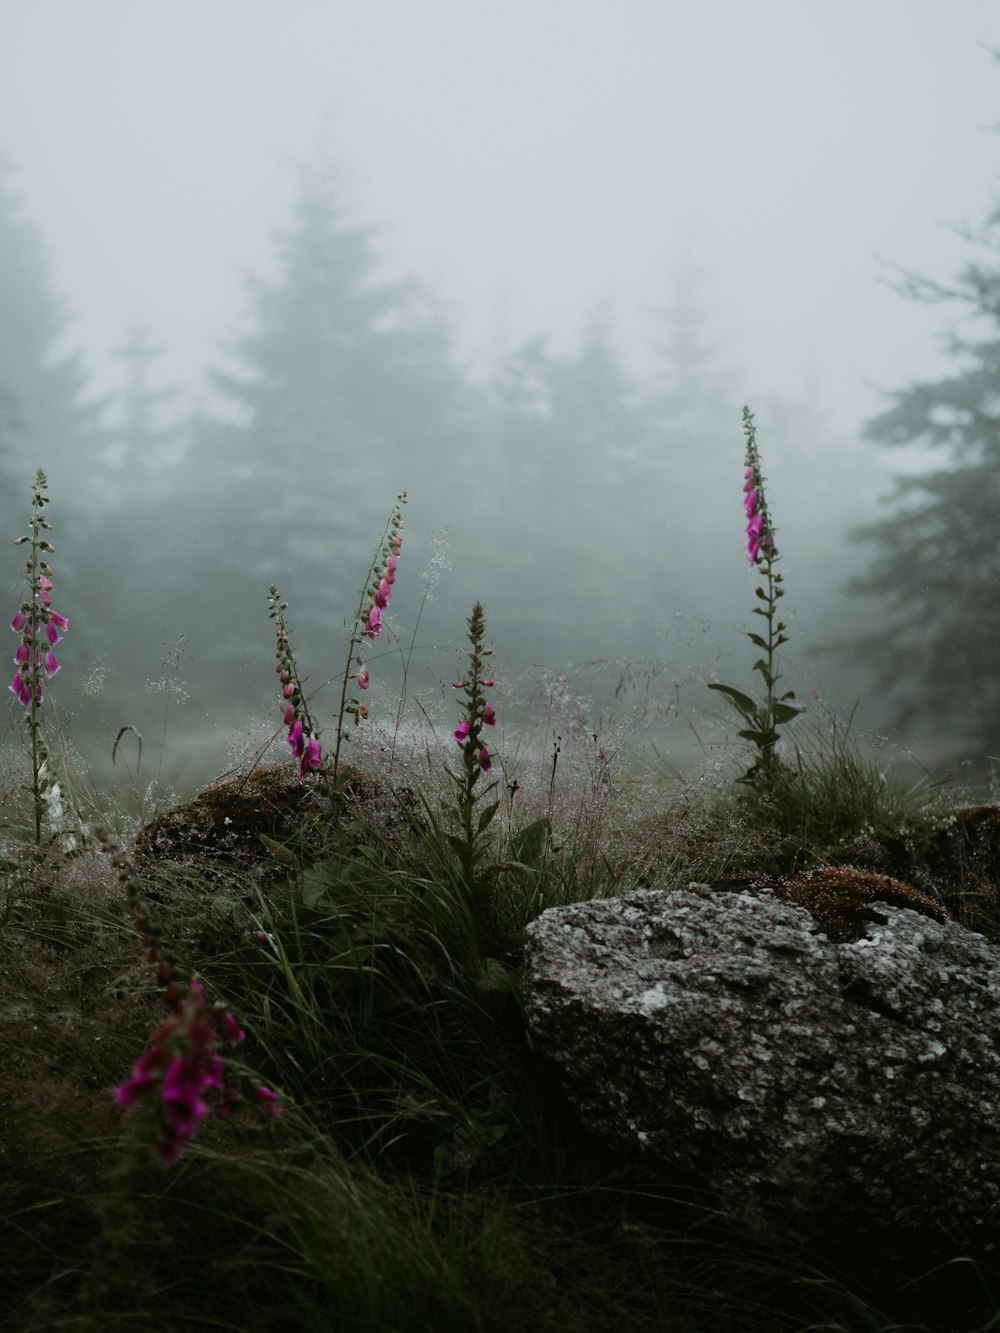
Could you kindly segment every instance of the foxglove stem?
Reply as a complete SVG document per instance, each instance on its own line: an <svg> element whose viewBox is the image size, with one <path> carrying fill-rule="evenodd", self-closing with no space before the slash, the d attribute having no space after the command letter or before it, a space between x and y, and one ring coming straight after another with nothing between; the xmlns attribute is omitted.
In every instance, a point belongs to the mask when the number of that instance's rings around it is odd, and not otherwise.
<svg viewBox="0 0 1000 1333"><path fill-rule="evenodd" d="M293 756L299 760L299 774L304 777L311 772L321 771L322 755L317 729L311 717L292 648L284 614L288 604L281 600L277 587L271 584L268 597L269 617L275 622L276 642L276 669L281 687L280 702L283 724L288 727L287 742L291 748Z"/></svg>
<svg viewBox="0 0 1000 1333"><path fill-rule="evenodd" d="M43 699L43 684L58 672L60 665L53 650L68 627L67 618L51 610L53 582L51 569L45 557L54 554L54 548L44 535L53 528L43 517L43 508L48 502L46 474L39 468L33 487L29 533L15 539L15 546L31 543L25 571L29 595L11 619L11 630L21 636L14 658L17 670L9 688L26 712L26 720L31 736L33 783L32 787L36 844L40 844L46 786L41 775L51 767L40 733L39 709Z"/></svg>
<svg viewBox="0 0 1000 1333"><path fill-rule="evenodd" d="M777 734L775 726L775 694L777 649L784 640L782 623L777 620L777 601L784 594L781 588L782 576L775 569L778 553L768 514L753 417L748 408L744 407L743 422L746 444L745 472L753 484L747 493L748 507L748 558L752 564L763 568L766 591L762 590L767 624L765 669L762 673L766 684L759 762L764 780L769 781L773 775Z"/></svg>
<svg viewBox="0 0 1000 1333"><path fill-rule="evenodd" d="M382 537L368 570L355 614L350 636L347 662L342 676L336 740L332 759L330 783L332 790L336 795L342 745L349 737L345 719L351 715L355 727L368 717L368 706L356 696L348 700L350 681L356 680L359 691L370 687L370 673L359 651L365 640L374 641L381 633L383 626L382 614L388 607L396 577L397 561L403 539L402 507L406 502L407 496L404 490L397 497L395 505L386 522Z"/></svg>
<svg viewBox="0 0 1000 1333"><path fill-rule="evenodd" d="M156 1107L156 1151L165 1165L175 1163L211 1109L201 1094L214 1087L222 1092L221 1113L230 1114L237 1100L236 1080L228 1075L218 1049L223 1041L233 1048L246 1039L244 1030L223 1001L207 1004L203 984L194 976L186 984L177 980L179 964L165 943L161 926L144 894L141 880L130 857L116 845L107 830L99 826L93 830L98 841L110 855L129 911L145 951L146 962L155 967L156 984L161 990L168 1017L153 1032L148 1050L136 1060L130 1077L114 1090L115 1101L126 1109L158 1092ZM271 1092L271 1114L280 1114L281 1106Z"/></svg>
<svg viewBox="0 0 1000 1333"><path fill-rule="evenodd" d="M494 684L485 671L486 661L493 651L485 645L485 618L482 605L477 602L468 621L469 663L465 679L455 681L452 687L464 692L463 716L452 736L462 749L463 769L461 774L450 773L458 788L458 809L460 833L453 843L457 852L465 885L478 919L482 917L485 882L476 869L488 827L500 803L489 806L476 817L476 806L496 786L495 782L482 792L476 791L479 780L492 768L492 759L482 734L483 728L497 724L495 711L483 692Z"/></svg>
<svg viewBox="0 0 1000 1333"><path fill-rule="evenodd" d="M764 483L757 446L754 419L748 407L743 410L743 426L746 442L744 481L744 510L746 517L747 553L751 566L762 571L765 586L756 588L757 599L764 605L754 606L754 613L766 619L766 634L748 633L749 640L766 655L757 660L753 669L761 675L766 687L763 703L759 703L744 692L720 683L711 683L709 687L723 693L744 719L746 726L737 734L757 745L757 760L740 781L750 784L771 784L777 767L776 745L779 738L778 727L803 711L788 701L794 698L792 690L779 695L776 690L779 679L777 668L778 648L787 641L785 622L778 620L778 602L783 595L782 576L775 568L779 557L773 528L767 507Z"/></svg>

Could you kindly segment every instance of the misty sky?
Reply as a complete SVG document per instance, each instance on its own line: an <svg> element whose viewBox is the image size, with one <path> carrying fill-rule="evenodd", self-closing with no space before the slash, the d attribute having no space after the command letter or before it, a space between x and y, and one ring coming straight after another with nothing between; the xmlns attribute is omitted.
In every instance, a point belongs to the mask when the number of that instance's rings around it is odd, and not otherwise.
<svg viewBox="0 0 1000 1333"><path fill-rule="evenodd" d="M84 348L99 387L111 388L120 372L110 355L132 323L146 323L169 352L166 374L190 389L244 314L243 277L271 263L270 235L287 220L298 169L327 147L344 170L350 204L358 221L376 223L390 272L418 276L447 304L469 363L483 369L500 350L541 332L568 349L601 305L617 317L623 346L638 369L652 310L669 302L679 271L703 269L707 304L740 398L815 392L841 428L853 429L877 404L866 384L895 385L941 367L934 341L943 313L911 307L880 283L881 258L946 280L969 255L949 225L980 220L993 198L1000 116L1000 67L984 47L1000 47L1000 6L993 0L711 0L418 0L0 0L0 150L15 167L13 183L48 240L55 284L76 314L71 339Z"/></svg>

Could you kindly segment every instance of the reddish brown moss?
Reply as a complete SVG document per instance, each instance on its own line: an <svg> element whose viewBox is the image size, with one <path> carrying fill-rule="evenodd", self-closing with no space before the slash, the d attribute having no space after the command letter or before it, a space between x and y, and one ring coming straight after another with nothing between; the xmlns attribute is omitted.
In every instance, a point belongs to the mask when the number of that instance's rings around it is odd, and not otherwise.
<svg viewBox="0 0 1000 1333"><path fill-rule="evenodd" d="M941 904L911 885L886 875L849 865L816 867L773 885L775 895L783 901L807 908L826 935L841 940L857 939L862 935L867 923L878 918L872 906L877 902L911 909L941 922L948 920L948 914Z"/></svg>

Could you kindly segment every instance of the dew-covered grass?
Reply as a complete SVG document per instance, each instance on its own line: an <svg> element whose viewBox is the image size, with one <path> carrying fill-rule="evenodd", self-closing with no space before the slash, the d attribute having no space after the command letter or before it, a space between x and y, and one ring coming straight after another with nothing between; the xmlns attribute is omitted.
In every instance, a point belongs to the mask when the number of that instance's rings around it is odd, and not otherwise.
<svg viewBox="0 0 1000 1333"><path fill-rule="evenodd" d="M63 778L64 820L37 848L26 832L23 764L11 759L2 790L0 1177L5 1329L398 1331L617 1330L734 1333L804 1330L981 1329L1000 1327L1000 1283L959 1254L940 1272L872 1275L830 1270L822 1254L776 1252L755 1241L688 1182L639 1175L591 1138L526 1036L517 989L524 926L547 907L631 889L787 875L832 861L902 877L1000 943L996 879L1000 834L986 812L973 828L959 812L971 802L955 785L862 754L843 724L797 725L766 790L740 785L738 753L678 776L654 756L637 766L627 723L572 727L565 716L496 747L497 810L481 872L489 891L472 903L454 850L454 791L441 766L457 753L445 719L426 712L396 728L373 722L349 752L352 779L338 803L286 761L249 785L261 748L253 737L224 766L235 770L211 799L177 805L143 830L147 807L99 797L83 776ZM125 906L121 877L91 831L99 822L127 852L176 958L237 1016L248 1036L238 1055L282 1100L281 1117L213 1113L173 1167L157 1161L141 1106L126 1114L112 1098L163 1015L159 991Z"/></svg>

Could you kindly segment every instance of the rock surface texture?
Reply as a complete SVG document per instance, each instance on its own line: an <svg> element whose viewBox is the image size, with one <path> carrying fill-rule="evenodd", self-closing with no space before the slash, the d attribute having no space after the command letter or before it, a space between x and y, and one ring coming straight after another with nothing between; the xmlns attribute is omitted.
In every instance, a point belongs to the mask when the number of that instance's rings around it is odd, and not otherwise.
<svg viewBox="0 0 1000 1333"><path fill-rule="evenodd" d="M832 939L805 907L781 902L768 892L718 892L694 884L682 891L645 891L548 910L529 926L521 992L534 1048L555 1062L561 1083L587 1127L620 1152L639 1156L658 1178L692 1178L715 1194L726 1211L766 1239L784 1242L872 1234L912 1252L989 1254L1000 1235L1000 951L964 927L886 903L876 903L854 939Z"/></svg>

